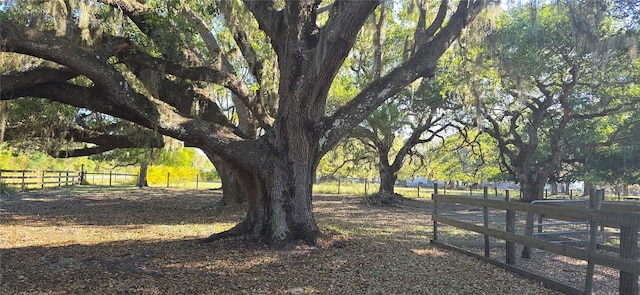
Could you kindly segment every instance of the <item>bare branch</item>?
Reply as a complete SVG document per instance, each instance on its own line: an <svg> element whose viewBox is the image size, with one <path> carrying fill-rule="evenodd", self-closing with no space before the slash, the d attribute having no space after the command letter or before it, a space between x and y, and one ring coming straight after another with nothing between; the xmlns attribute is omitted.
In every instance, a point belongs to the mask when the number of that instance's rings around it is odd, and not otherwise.
<svg viewBox="0 0 640 295"><path fill-rule="evenodd" d="M462 29L482 11L487 5L486 1L478 0L474 1L461 1L467 5L460 5L444 27L431 39L415 50L417 52L402 64L379 79L375 80L365 88L352 100L339 109L327 120L322 128L325 135L321 140L325 143L321 149L325 150L333 147L341 137L353 128L386 100L419 77L430 77L434 75L437 62L440 57L453 41L460 36Z"/></svg>

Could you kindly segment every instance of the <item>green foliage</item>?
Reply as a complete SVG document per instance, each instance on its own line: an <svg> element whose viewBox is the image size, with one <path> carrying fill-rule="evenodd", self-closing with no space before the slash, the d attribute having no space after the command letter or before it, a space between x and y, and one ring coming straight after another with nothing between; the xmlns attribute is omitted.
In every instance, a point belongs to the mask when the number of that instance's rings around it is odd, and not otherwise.
<svg viewBox="0 0 640 295"><path fill-rule="evenodd" d="M54 150L62 148L70 141L66 139L68 133L68 129L71 125L77 112L77 108L71 106L49 101L43 99L27 98L13 100L8 102L7 130L7 138L23 148L28 149L37 149Z"/></svg>
<svg viewBox="0 0 640 295"><path fill-rule="evenodd" d="M344 140L337 146L326 154L321 160L318 166L317 174L322 178L330 179L343 178L371 178L376 173L375 160L366 146L360 141L348 138Z"/></svg>
<svg viewBox="0 0 640 295"><path fill-rule="evenodd" d="M498 158L499 152L496 147L495 140L486 134L480 134L476 131L472 130L466 137L459 133L446 137L440 146L431 146L429 151L430 157L428 166L431 173L427 174L431 179L445 180L454 180L470 182L485 181L505 180L498 164ZM465 142L470 139L476 139L472 143Z"/></svg>
<svg viewBox="0 0 640 295"><path fill-rule="evenodd" d="M637 33L627 31L610 14L591 11L594 2L586 6L556 3L531 4L524 7L515 7L496 20L495 27L482 39L464 38L456 53L449 56L444 73L451 83L445 87L447 94L458 102L465 111L459 113L460 120L467 126L475 125L495 137L501 158L495 160L515 179L526 181L520 176L529 176L531 181L554 177L567 176L567 170L575 169L575 164L560 165L563 159L567 163L592 157L586 152L594 153L593 147L607 142L613 143L638 124L638 115L630 106L637 103L638 74L637 60L629 49L637 45ZM464 170L463 164L456 167L447 166L443 170L450 172ZM624 45L629 35L633 38L632 46Z"/></svg>
<svg viewBox="0 0 640 295"><path fill-rule="evenodd" d="M196 177L199 172L197 169L189 167L174 167L162 165L156 165L148 167L147 178L148 184L151 186L162 186L167 184L168 179L170 186L178 186L184 183L195 181ZM136 171L137 174L140 171Z"/></svg>
<svg viewBox="0 0 640 295"><path fill-rule="evenodd" d="M179 167L191 167L193 163L194 159L196 153L194 148L181 148L174 150L162 150L157 157L154 162L156 164L168 166Z"/></svg>
<svg viewBox="0 0 640 295"><path fill-rule="evenodd" d="M70 159L60 159L54 158L41 151L30 151L11 146L4 142L1 150L0 148L0 169L11 170L60 170L79 171L84 163L85 167L85 171L97 165L97 164L85 157Z"/></svg>
<svg viewBox="0 0 640 295"><path fill-rule="evenodd" d="M640 184L640 136L635 135L626 138L611 146L603 146L583 151L584 162L573 166L572 175L573 178L581 177L579 178L595 183L601 183L614 185L625 184Z"/></svg>

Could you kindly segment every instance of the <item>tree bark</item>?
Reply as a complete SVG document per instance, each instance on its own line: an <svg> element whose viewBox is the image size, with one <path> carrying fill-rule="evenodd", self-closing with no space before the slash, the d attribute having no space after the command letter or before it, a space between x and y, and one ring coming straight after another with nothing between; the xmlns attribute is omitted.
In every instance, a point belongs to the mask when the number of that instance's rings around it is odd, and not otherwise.
<svg viewBox="0 0 640 295"><path fill-rule="evenodd" d="M557 195L558 193L558 183L554 181L553 180L550 184L551 190L551 195Z"/></svg>
<svg viewBox="0 0 640 295"><path fill-rule="evenodd" d="M242 203L246 201L246 197L240 189L240 185L234 176L231 170L226 165L221 157L214 155L207 155L214 165L220 177L222 185L222 189L223 195L220 204L224 206L238 204Z"/></svg>
<svg viewBox="0 0 640 295"><path fill-rule="evenodd" d="M7 123L7 119L6 119L8 111L8 102L6 101L1 101L0 104L0 152L2 149L2 144L4 140L4 137Z"/></svg>
<svg viewBox="0 0 640 295"><path fill-rule="evenodd" d="M623 187L623 196L629 196L629 186L628 184L624 184Z"/></svg>
<svg viewBox="0 0 640 295"><path fill-rule="evenodd" d="M593 187L592 183L588 182L589 181L584 181L583 192L582 196L588 196L590 192Z"/></svg>
<svg viewBox="0 0 640 295"><path fill-rule="evenodd" d="M520 182L522 196L521 199L522 202L530 203L543 197L544 190L544 186L546 182L546 179L542 180L536 179L534 175L526 174L522 173L519 180ZM524 234L524 236L529 237L533 237L535 213L527 213ZM527 246L523 246L521 254L521 258L531 258L531 248Z"/></svg>
<svg viewBox="0 0 640 295"><path fill-rule="evenodd" d="M145 162L140 164L140 168L136 185L137 186L140 188L144 187L148 187L147 176L148 167L148 163Z"/></svg>
<svg viewBox="0 0 640 295"><path fill-rule="evenodd" d="M315 147L302 140L287 140L290 150L296 150L287 154L279 152L266 154L258 166L246 166L239 162L227 161L227 165L234 175L242 191L247 198L248 210L246 218L230 230L212 235L204 240L208 242L237 235L250 235L261 239L267 244L276 248L295 240L301 240L309 244L315 244L320 232L312 212L312 186L319 157L315 151ZM248 153L260 154L260 150L277 149L281 151L282 147L267 145ZM299 129L289 129L292 135L302 135Z"/></svg>
<svg viewBox="0 0 640 295"><path fill-rule="evenodd" d="M392 171L394 170L390 168L392 167L388 167L380 169L379 174L380 172L380 185L379 192L387 192L392 194L394 193L395 183L397 179L397 171Z"/></svg>

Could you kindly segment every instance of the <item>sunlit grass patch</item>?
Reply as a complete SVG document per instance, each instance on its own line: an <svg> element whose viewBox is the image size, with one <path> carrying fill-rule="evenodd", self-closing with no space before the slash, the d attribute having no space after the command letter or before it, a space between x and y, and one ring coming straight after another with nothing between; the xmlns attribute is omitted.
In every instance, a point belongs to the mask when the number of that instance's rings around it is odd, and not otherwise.
<svg viewBox="0 0 640 295"><path fill-rule="evenodd" d="M411 249L411 252L421 256L443 256L448 254L448 253L439 248L433 247L429 247L431 248L419 249Z"/></svg>
<svg viewBox="0 0 640 295"><path fill-rule="evenodd" d="M77 244L82 245L92 245L104 243L123 241L137 241L178 240L188 238L197 238L206 237L215 232L220 232L230 228L235 224L229 223L217 223L213 224L174 224L170 225L154 224L146 224L103 226L76 225L60 226L43 226L7 225L2 227L4 238L0 239L0 249L40 246L61 246Z"/></svg>

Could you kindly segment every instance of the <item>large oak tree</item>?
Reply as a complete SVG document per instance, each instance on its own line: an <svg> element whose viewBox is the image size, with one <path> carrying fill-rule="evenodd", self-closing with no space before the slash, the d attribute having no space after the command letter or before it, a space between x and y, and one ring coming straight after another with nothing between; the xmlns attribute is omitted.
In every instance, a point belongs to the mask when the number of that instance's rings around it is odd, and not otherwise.
<svg viewBox="0 0 640 295"><path fill-rule="evenodd" d="M2 101L28 96L45 98L121 118L200 148L210 157L217 156L231 169L248 201L248 213L243 221L227 232L212 235L209 240L235 235L247 234L260 237L275 247L297 238L314 244L320 231L312 214L311 190L319 159L375 109L414 80L433 76L438 59L461 34L464 29L489 3L484 0L462 1L439 1L437 17L427 19L427 4L417 7L420 14L412 40L413 55L370 83L349 101L330 114L325 109L329 88L351 49L366 19L374 12L380 1L217 1L161 1L160 7L133 0L68 1L49 3L25 1L15 5L58 5L65 2L66 7L24 10L3 13L0 23L1 51L40 57L49 62L40 67L3 75ZM205 90L213 84L224 87L233 94L237 108L244 107L259 131L253 136L245 132L223 114L222 106ZM232 37L233 50L228 50L220 42L223 34L216 34L221 24ZM225 61L238 52L243 55L242 63L228 65ZM86 84L70 83L72 77L82 77L91 82ZM274 58L266 59L263 52L272 53ZM256 40L261 34L266 42Z"/></svg>

